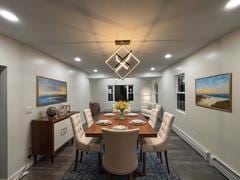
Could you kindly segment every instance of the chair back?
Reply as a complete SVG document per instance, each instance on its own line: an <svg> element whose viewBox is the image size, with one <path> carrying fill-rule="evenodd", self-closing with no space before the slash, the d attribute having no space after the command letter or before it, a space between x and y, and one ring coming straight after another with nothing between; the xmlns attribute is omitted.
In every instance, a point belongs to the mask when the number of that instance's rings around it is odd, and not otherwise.
<svg viewBox="0 0 240 180"><path fill-rule="evenodd" d="M102 128L103 134L103 142L105 147L105 151L103 157L103 165L106 170L111 173L117 175L125 175L130 174L135 171L138 165L137 148L136 150L137 145L137 141L139 132L139 129L123 130L123 131L104 128Z"/></svg>
<svg viewBox="0 0 240 180"><path fill-rule="evenodd" d="M81 142L81 137L84 136L84 130L82 126L81 121L80 113L79 113L72 115L70 118L73 130L74 138L75 143L77 144Z"/></svg>
<svg viewBox="0 0 240 180"><path fill-rule="evenodd" d="M154 109L156 108L152 109L151 114L149 119L149 123L153 129L156 129L157 125L157 122L160 110L158 109Z"/></svg>
<svg viewBox="0 0 240 180"><path fill-rule="evenodd" d="M166 112L164 112L162 123L158 133L158 135L161 139L164 145L165 144L167 146L169 139L173 123L173 122L175 118L173 114Z"/></svg>
<svg viewBox="0 0 240 180"><path fill-rule="evenodd" d="M92 114L90 109L88 109L90 108L86 109L83 111L84 117L87 123L88 128L92 125L94 121L93 120Z"/></svg>

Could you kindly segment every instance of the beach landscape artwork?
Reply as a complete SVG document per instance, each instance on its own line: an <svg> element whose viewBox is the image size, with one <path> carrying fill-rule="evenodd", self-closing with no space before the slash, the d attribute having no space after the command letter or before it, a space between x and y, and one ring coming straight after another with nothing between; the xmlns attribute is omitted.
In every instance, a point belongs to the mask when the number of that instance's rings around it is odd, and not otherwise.
<svg viewBox="0 0 240 180"><path fill-rule="evenodd" d="M56 80L43 77L39 76L37 76L37 106L43 106L47 105L60 103L68 101L67 100L67 83L63 81Z"/></svg>
<svg viewBox="0 0 240 180"><path fill-rule="evenodd" d="M203 78L197 79L196 80L196 105L208 108L210 108L223 111L231 112L232 110L232 96L231 92L232 80L232 76L231 72L226 74L222 74Z"/></svg>

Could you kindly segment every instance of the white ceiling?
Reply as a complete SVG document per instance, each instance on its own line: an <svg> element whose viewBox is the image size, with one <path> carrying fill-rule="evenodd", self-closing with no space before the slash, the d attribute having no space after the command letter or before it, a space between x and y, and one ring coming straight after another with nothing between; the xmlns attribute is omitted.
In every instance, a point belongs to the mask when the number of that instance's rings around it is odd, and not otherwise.
<svg viewBox="0 0 240 180"><path fill-rule="evenodd" d="M141 61L140 65L134 70L134 75L149 72L151 67L155 67L159 72L171 64L187 56L218 38L240 27L240 7L230 11L225 11L224 6L227 0L20 0L0 0L0 8L5 8L10 10L16 14L20 19L19 24L13 24L1 18L0 19L0 32L42 51L49 55L91 74L93 73L93 69L97 68L101 74L113 74L109 67L105 65L105 61L112 53L117 48L113 42L117 39L131 39L130 48L133 52ZM164 59L164 53L169 53L173 54L173 58L168 60ZM82 62L78 63L73 60L75 56L81 57Z"/></svg>

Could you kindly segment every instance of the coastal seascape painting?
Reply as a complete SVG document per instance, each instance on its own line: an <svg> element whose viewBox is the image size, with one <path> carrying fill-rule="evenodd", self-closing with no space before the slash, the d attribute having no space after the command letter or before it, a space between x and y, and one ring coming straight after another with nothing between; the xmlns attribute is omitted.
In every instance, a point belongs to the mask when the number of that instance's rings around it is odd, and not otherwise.
<svg viewBox="0 0 240 180"><path fill-rule="evenodd" d="M67 83L63 81L56 80L43 77L39 76L37 76L37 106L43 106L47 105L60 103L68 101L67 100Z"/></svg>
<svg viewBox="0 0 240 180"><path fill-rule="evenodd" d="M196 93L196 105L203 107L210 108L223 111L231 112L232 110L232 82L232 76L231 72L226 74L222 74L203 78L198 79L197 78L195 83Z"/></svg>

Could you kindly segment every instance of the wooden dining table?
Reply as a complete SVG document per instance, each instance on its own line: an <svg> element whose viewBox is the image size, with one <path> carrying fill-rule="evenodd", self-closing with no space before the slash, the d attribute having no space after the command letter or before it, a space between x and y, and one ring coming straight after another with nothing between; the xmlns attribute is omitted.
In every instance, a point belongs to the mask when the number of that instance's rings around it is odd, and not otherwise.
<svg viewBox="0 0 240 180"><path fill-rule="evenodd" d="M88 137L101 137L102 135L102 129L103 127L112 129L111 128L116 125L123 125L127 127L129 129L134 129L138 128L139 130L139 137L157 137L157 131L152 128L148 122L148 121L141 113L137 113L137 115L135 116L127 116L127 113L126 115L126 119L123 120L119 118L119 113L115 113L114 112L115 116L105 116L105 113L101 113L97 115L94 118L95 121L89 128L85 129L85 136ZM134 119L140 119L146 121L146 123L141 125L133 125L128 122ZM99 120L108 120L112 121L112 124L108 125L99 125L95 122Z"/></svg>

